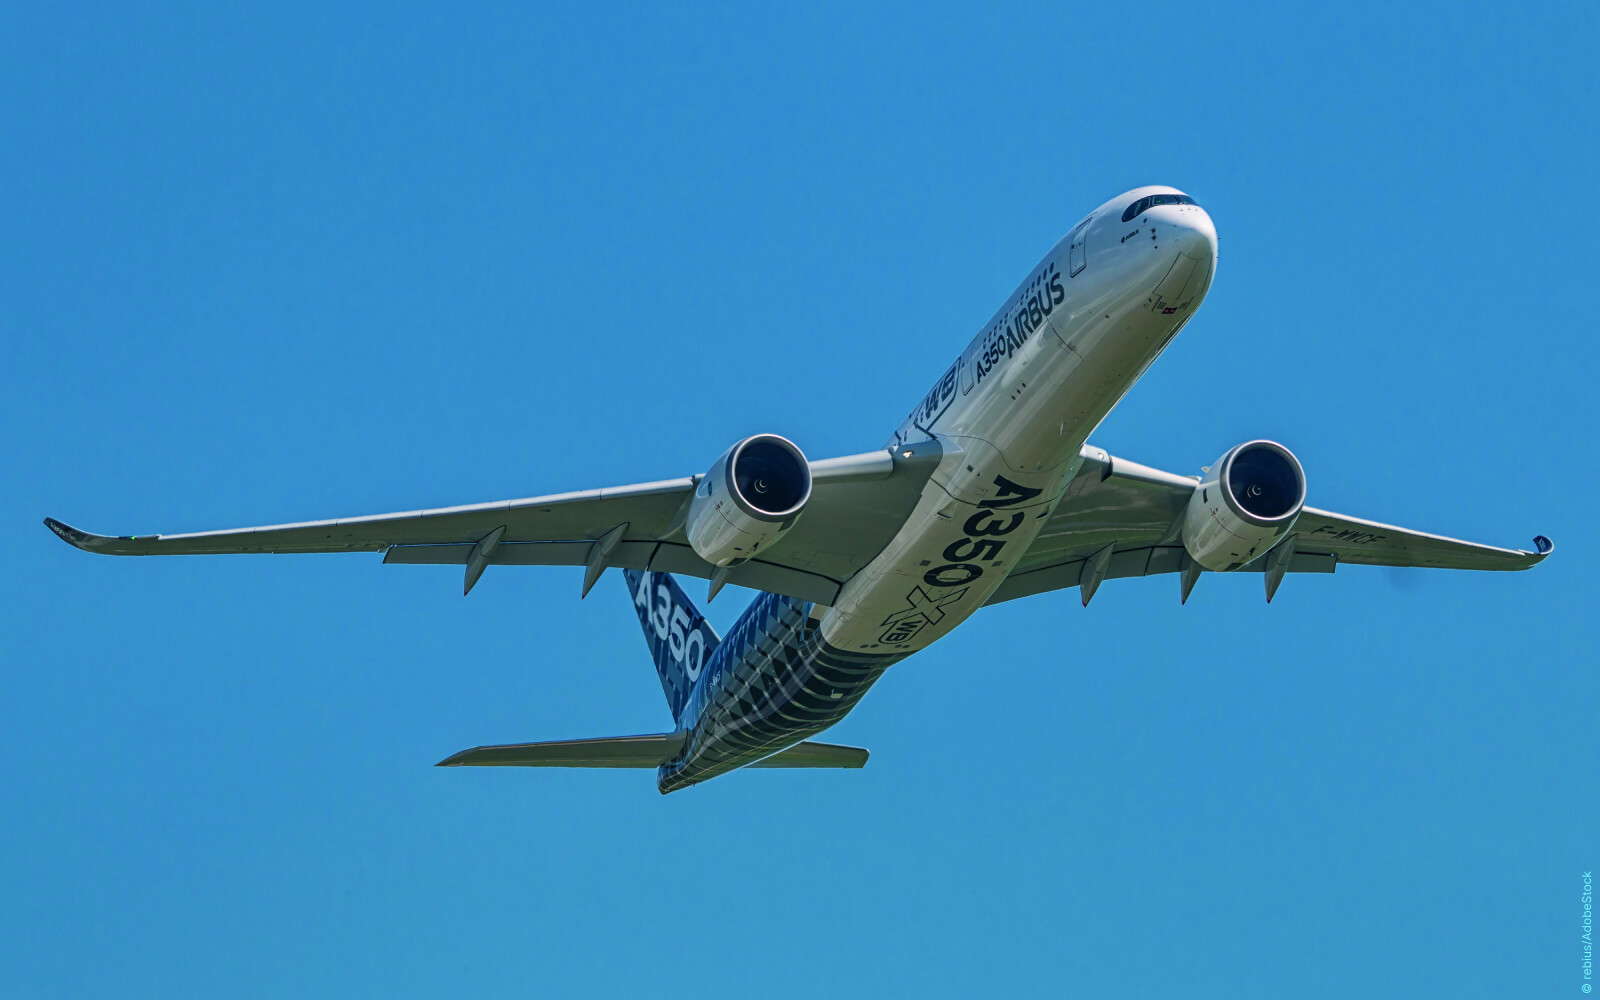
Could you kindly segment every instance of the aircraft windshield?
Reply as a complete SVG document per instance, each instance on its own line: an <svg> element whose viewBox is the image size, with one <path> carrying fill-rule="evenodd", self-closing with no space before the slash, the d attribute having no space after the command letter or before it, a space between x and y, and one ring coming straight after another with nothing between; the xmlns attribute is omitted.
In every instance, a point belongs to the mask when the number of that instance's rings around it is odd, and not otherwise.
<svg viewBox="0 0 1600 1000"><path fill-rule="evenodd" d="M1122 221L1126 223L1154 206L1165 205L1193 205L1197 204L1193 198L1187 195L1179 194L1157 194L1144 197L1131 204L1122 215Z"/></svg>

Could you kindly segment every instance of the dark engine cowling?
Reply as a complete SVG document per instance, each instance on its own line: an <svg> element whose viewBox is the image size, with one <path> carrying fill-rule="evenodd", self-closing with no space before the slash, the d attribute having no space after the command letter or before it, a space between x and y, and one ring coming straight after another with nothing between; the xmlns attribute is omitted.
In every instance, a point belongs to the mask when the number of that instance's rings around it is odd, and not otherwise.
<svg viewBox="0 0 1600 1000"><path fill-rule="evenodd" d="M1236 570L1269 550L1291 530L1306 500L1306 482L1301 464L1288 449L1272 441L1256 440L1234 447L1212 465L1191 496L1184 521L1183 542L1190 556L1204 569L1218 571Z"/></svg>
<svg viewBox="0 0 1600 1000"><path fill-rule="evenodd" d="M723 454L699 482L685 523L689 544L700 557L719 567L740 563L776 541L794 525L811 495L812 480L808 461L798 447L779 435L759 434L740 441Z"/></svg>

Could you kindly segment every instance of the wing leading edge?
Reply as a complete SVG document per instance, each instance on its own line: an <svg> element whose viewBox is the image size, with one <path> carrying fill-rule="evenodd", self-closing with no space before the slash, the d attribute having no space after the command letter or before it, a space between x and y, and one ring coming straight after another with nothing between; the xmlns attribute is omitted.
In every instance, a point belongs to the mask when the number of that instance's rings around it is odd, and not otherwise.
<svg viewBox="0 0 1600 1000"><path fill-rule="evenodd" d="M498 502L195 533L110 536L86 532L49 517L44 524L69 544L88 552L112 555L385 552L385 564L465 565L468 591L486 565L561 565L586 567L585 592L603 568L651 569L710 580L716 570L688 545L682 526L698 476L610 488ZM942 454L938 444L931 442L812 463L813 496L794 529L760 556L730 569L725 582L824 604L834 603L840 586L887 544L914 504Z"/></svg>

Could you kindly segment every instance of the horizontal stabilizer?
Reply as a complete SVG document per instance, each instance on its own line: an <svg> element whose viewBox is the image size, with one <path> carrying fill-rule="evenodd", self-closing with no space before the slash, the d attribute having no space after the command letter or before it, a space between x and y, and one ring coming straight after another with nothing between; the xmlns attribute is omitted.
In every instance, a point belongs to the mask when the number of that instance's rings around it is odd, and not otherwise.
<svg viewBox="0 0 1600 1000"><path fill-rule="evenodd" d="M866 749L854 747L816 742L803 742L748 766L756 768L862 768L867 761L869 753Z"/></svg>
<svg viewBox="0 0 1600 1000"><path fill-rule="evenodd" d="M682 751L687 735L679 733L476 747L460 752L440 762L437 766L602 767L607 768L653 768L672 759ZM861 768L868 758L868 750L824 743L804 742L748 766L770 768Z"/></svg>
<svg viewBox="0 0 1600 1000"><path fill-rule="evenodd" d="M606 767L611 768L654 768L676 756L682 749L687 734L677 733L476 747L460 752L440 762L437 766Z"/></svg>

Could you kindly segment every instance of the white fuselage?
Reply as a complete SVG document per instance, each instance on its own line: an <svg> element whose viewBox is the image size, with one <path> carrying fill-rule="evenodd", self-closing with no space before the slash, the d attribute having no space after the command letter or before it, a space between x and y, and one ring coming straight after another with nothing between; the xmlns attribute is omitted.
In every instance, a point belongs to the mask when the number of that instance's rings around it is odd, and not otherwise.
<svg viewBox="0 0 1600 1000"><path fill-rule="evenodd" d="M1216 259L1216 233L1208 213L1195 204L1157 205L1123 222L1123 209L1146 195L1181 193L1173 188L1147 186L1114 198L1082 221L1046 255L889 440L889 448L936 437L945 453L912 515L885 549L847 584L820 624L824 640L835 649L903 655L925 647L948 632L984 603L1032 541L1079 466L1079 447L1197 309L1211 283Z"/></svg>
<svg viewBox="0 0 1600 1000"><path fill-rule="evenodd" d="M910 445L936 438L942 456L912 512L882 551L846 582L831 609L775 594L761 594L717 648L678 721L691 732L682 754L658 768L658 788L665 793L708 779L795 745L843 718L890 665L935 642L984 604L1029 546L1081 464L1080 448L1089 434L1168 343L1202 300L1214 270L1216 243L1211 220L1197 205L1171 204L1131 214L1148 196L1190 201L1172 188L1144 188L1107 203L1073 229L1036 267L894 434L886 447L910 458Z"/></svg>

